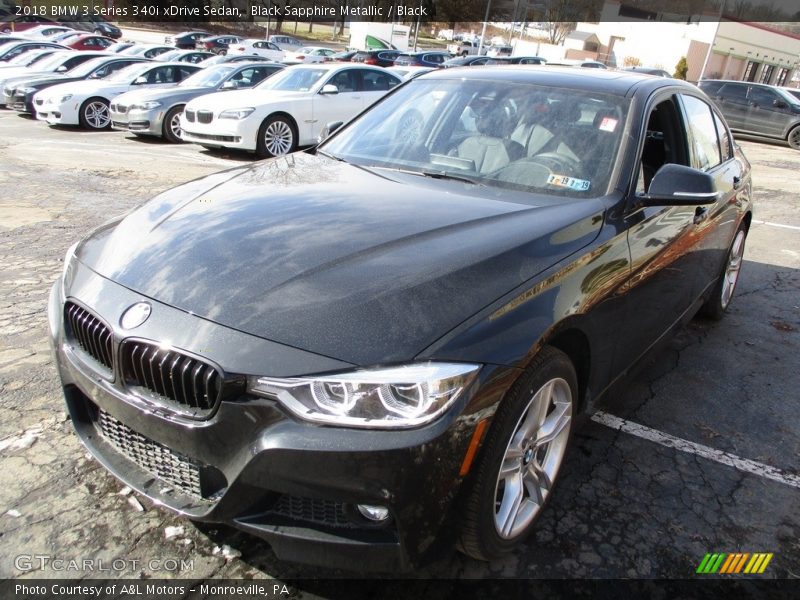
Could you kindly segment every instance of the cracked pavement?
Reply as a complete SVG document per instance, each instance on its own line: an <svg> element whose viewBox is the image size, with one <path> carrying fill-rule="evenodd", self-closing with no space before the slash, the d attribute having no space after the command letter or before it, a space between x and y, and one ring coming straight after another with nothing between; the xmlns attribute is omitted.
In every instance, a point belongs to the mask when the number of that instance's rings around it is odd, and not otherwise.
<svg viewBox="0 0 800 600"><path fill-rule="evenodd" d="M95 133L54 129L3 110L0 115L0 183L6 192L0 200L0 252L2 256L0 315L0 462L0 577L93 577L110 575L93 572L22 571L14 561L20 555L44 554L69 559L124 560L124 567L113 571L116 577L292 578L352 575L277 561L266 542L224 527L191 524L135 497L84 452L67 419L47 340L45 306L51 282L59 275L66 248L96 226L177 183L251 160L248 156L198 151L195 147L136 140L118 132ZM505 559L485 564L454 553L409 576L435 578L531 577L574 578L580 577L691 578L705 552L775 552L775 557L763 577L800 577L800 490L588 421L575 436L553 497L529 541ZM719 324L695 319L644 364L602 408L613 415L795 474L800 473L800 371L800 231L755 223L751 229L740 284L729 314ZM753 165L756 220L800 227L800 199L796 196L800 154L785 147L747 142L742 144ZM165 559L191 561L191 569L166 570ZM183 533L165 539L167 526L183 526Z"/></svg>

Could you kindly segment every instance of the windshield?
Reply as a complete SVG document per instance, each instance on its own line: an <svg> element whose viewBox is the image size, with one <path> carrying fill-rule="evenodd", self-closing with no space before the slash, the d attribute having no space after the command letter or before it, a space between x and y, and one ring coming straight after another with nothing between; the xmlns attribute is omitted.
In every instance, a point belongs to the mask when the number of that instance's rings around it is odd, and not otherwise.
<svg viewBox="0 0 800 600"><path fill-rule="evenodd" d="M172 50L163 53L158 56L158 61L169 61L177 57L182 54L183 50Z"/></svg>
<svg viewBox="0 0 800 600"><path fill-rule="evenodd" d="M8 61L8 65L23 66L28 66L38 62L46 58L50 54L52 54L53 50L42 50L38 51L31 51L20 55Z"/></svg>
<svg viewBox="0 0 800 600"><path fill-rule="evenodd" d="M133 80L153 67L153 63L145 63L141 64L133 64L118 71L106 78L107 81L121 83Z"/></svg>
<svg viewBox="0 0 800 600"><path fill-rule="evenodd" d="M217 85L225 79L236 67L229 65L222 65L214 67L207 68L198 71L181 82L178 87L212 87Z"/></svg>
<svg viewBox="0 0 800 600"><path fill-rule="evenodd" d="M264 90L268 89L286 91L309 91L319 82L321 78L329 72L327 69L303 68L288 68L267 79L255 88Z"/></svg>
<svg viewBox="0 0 800 600"><path fill-rule="evenodd" d="M597 196L607 193L628 110L628 100L612 95L502 81L431 79L415 79L389 96L320 147L322 153L365 167L444 179L454 179L478 184L578 198Z"/></svg>
<svg viewBox="0 0 800 600"><path fill-rule="evenodd" d="M109 61L109 57L100 56L100 57L90 59L72 68L69 72L70 76L81 77L86 77L99 67L105 64Z"/></svg>
<svg viewBox="0 0 800 600"><path fill-rule="evenodd" d="M778 92L789 104L800 107L800 99L788 91L781 89L777 89Z"/></svg>

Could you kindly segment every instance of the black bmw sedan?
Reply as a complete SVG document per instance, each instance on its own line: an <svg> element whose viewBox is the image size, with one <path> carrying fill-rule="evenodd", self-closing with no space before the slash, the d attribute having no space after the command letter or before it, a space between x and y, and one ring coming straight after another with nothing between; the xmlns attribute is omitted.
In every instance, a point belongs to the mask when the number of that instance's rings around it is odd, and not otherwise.
<svg viewBox="0 0 800 600"><path fill-rule="evenodd" d="M197 520L224 522L267 539L281 559L349 568L389 570L422 564L453 544L476 559L497 558L525 539L552 496L578 415L592 410L655 343L698 311L719 319L730 304L740 271L752 213L750 167L718 111L699 89L683 82L628 73L528 67L433 71L399 87L312 150L214 174L164 192L137 210L101 227L69 250L48 304L51 338L71 419L83 444L113 475L162 506Z"/></svg>

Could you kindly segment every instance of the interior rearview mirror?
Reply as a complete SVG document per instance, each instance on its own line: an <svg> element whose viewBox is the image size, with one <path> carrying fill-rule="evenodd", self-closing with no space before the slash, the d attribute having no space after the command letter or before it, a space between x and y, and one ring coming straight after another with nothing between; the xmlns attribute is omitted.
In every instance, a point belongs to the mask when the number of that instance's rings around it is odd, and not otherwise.
<svg viewBox="0 0 800 600"><path fill-rule="evenodd" d="M657 171L652 180L647 194L638 198L644 206L690 206L710 204L716 201L720 194L716 187L715 179L708 173L687 166L669 163L664 165Z"/></svg>

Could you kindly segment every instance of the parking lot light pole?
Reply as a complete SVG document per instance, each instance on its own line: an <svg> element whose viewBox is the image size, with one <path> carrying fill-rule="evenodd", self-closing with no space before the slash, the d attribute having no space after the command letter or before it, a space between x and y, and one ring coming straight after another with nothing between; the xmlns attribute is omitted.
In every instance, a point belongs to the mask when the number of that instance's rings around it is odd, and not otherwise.
<svg viewBox="0 0 800 600"><path fill-rule="evenodd" d="M482 55L482 51L484 46L484 38L491 4L491 0L487 0L487 4L480 40L478 51L478 56Z"/></svg>

